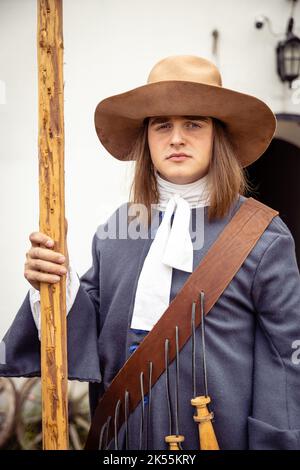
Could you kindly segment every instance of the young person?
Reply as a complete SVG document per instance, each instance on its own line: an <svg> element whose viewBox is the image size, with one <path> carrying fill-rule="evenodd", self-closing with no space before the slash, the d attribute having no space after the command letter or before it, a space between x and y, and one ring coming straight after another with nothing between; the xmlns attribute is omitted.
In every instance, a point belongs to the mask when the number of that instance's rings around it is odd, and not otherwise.
<svg viewBox="0 0 300 470"><path fill-rule="evenodd" d="M267 105L255 97L223 88L220 73L214 64L203 58L192 56L172 56L159 61L151 71L146 85L103 100L96 108L95 123L99 139L111 155L120 160L135 160L135 171L130 201L118 208L105 224L98 227L92 242L92 267L79 279L69 263L68 252L63 260L51 247L51 240L44 234L35 232L30 235L31 247L26 255L25 276L32 286L4 340L7 363L0 366L2 376L34 376L40 373L39 337L39 282L54 283L67 272L68 371L70 379L89 380L92 415L98 402L120 369L155 325L214 243L246 200L245 194L248 187L243 168L258 159L267 148L274 134L276 119ZM271 221L205 319L205 342L207 377L202 373L201 328L197 328L195 334L197 349L194 357L192 339L180 350L179 399L178 421L184 449L199 449L198 430L193 420L194 410L190 403L193 393L192 360L196 365L196 389L203 396L207 378L214 416L214 430L221 449L300 449L300 393L299 366L295 346L300 338L300 278L296 260L294 240L288 228L277 214ZM165 438L170 432L165 371L151 388L151 406L146 429L141 423L142 411L149 412L147 400L142 400L129 416L128 427L122 426L116 442L107 443L110 448L151 449L167 449ZM173 360L168 369L174 423L174 390L176 386L176 364ZM141 378L137 369L136 380Z"/></svg>

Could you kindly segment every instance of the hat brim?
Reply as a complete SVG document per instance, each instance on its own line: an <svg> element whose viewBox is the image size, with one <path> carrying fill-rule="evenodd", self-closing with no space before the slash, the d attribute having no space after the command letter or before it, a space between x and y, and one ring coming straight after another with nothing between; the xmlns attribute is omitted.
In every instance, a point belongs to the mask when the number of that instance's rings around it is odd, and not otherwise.
<svg viewBox="0 0 300 470"><path fill-rule="evenodd" d="M95 112L95 126L98 137L102 144L111 155L120 160L128 160L128 156L139 133L145 117L156 116L169 116L200 115L213 117L222 121L225 125L231 142L242 167L246 167L258 159L268 147L274 135L276 128L276 117L268 106L261 100L253 96L221 87L193 82L175 81L164 81L148 84L117 95L106 98L97 105Z"/></svg>

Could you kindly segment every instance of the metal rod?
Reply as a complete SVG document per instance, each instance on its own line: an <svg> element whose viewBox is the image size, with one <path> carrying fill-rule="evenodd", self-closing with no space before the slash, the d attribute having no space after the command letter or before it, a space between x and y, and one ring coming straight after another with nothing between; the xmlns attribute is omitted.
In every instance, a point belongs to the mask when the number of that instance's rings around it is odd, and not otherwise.
<svg viewBox="0 0 300 470"><path fill-rule="evenodd" d="M175 434L173 434L173 421L172 404L170 392L169 362L169 341L167 338L165 341L165 358L166 380L166 385L167 399L169 414L169 435L165 436L165 441L168 445L168 450L182 450L181 444L184 440L184 436L179 434L179 403L178 399L179 395L179 331L177 325L176 328L176 375L175 398Z"/></svg>
<svg viewBox="0 0 300 470"><path fill-rule="evenodd" d="M150 425L151 419L151 410L152 390L152 379L153 367L153 363L151 362L149 362L149 374L148 379L149 383L148 392L148 404L147 423L147 433L146 450L148 450L149 446Z"/></svg>
<svg viewBox="0 0 300 470"><path fill-rule="evenodd" d="M202 290L200 293L200 304L201 324L202 345L202 354L203 374L204 378L205 396L206 398L208 395L208 389L207 376L206 357L205 336L205 325L204 304L204 293Z"/></svg>
<svg viewBox="0 0 300 470"><path fill-rule="evenodd" d="M205 389L205 396L196 396L196 388L194 385L194 396L191 400L191 404L195 407L195 413L193 417L198 426L199 444L201 450L219 450L219 446L217 441L212 422L214 416L212 412L210 411L209 406L211 399L208 395L207 377L205 347L205 325L204 302L204 292L200 291L200 318L201 326L202 348L202 360ZM192 314L192 336L194 336L194 347L195 345L195 323L194 308ZM193 369L194 365L195 350L193 346Z"/></svg>
<svg viewBox="0 0 300 470"><path fill-rule="evenodd" d="M176 343L176 377L175 398L175 432L178 437L179 433L179 333L178 326L175 327Z"/></svg>
<svg viewBox="0 0 300 470"><path fill-rule="evenodd" d="M109 429L111 420L112 419L111 416L109 416L106 422L107 425L106 426L105 444L105 450L107 450L108 446L109 442L108 444Z"/></svg>
<svg viewBox="0 0 300 470"><path fill-rule="evenodd" d="M143 443L144 425L145 410L144 397L144 391L143 378L144 380L143 372L141 372L140 375L140 381L141 399L141 403L142 411L141 415L140 432L139 440L140 440L139 446L139 450L142 450Z"/></svg>
<svg viewBox="0 0 300 470"><path fill-rule="evenodd" d="M196 355L195 344L195 316L196 304L197 303L193 302L192 307L191 319L192 341L192 379L193 397L196 397L196 365L195 367L196 362L195 353Z"/></svg>
<svg viewBox="0 0 300 470"><path fill-rule="evenodd" d="M172 410L170 396L169 374L169 341L167 338L165 341L165 359L166 379L166 388L167 400L169 419L169 435L172 435L172 430L173 426L172 419Z"/></svg>
<svg viewBox="0 0 300 470"><path fill-rule="evenodd" d="M128 424L129 408L129 393L126 389L125 394L124 400L125 404L125 411L124 409L125 417L125 450L128 450L129 448L129 428Z"/></svg>
<svg viewBox="0 0 300 470"><path fill-rule="evenodd" d="M99 443L98 448L100 450L102 450L102 444L104 433L106 429L107 425L107 422L105 422L101 428L99 439Z"/></svg>
<svg viewBox="0 0 300 470"><path fill-rule="evenodd" d="M120 404L121 406L121 400L118 400L118 401L115 408L114 419L114 432L115 446L115 450L119 450L118 439L118 423Z"/></svg>

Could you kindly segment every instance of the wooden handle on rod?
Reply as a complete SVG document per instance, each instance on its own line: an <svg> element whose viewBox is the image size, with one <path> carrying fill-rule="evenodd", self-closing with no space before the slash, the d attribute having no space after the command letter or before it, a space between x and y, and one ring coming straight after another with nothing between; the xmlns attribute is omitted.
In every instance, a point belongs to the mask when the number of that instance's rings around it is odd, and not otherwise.
<svg viewBox="0 0 300 470"><path fill-rule="evenodd" d="M180 435L170 435L165 437L165 442L168 443L169 447L169 450L182 450L180 444L181 443L184 441L184 436Z"/></svg>
<svg viewBox="0 0 300 470"><path fill-rule="evenodd" d="M191 403L196 409L196 413L194 416L194 420L198 425L199 436L200 450L220 450L214 430L212 423L213 413L209 411L207 406L211 401L209 396L199 396L191 399Z"/></svg>

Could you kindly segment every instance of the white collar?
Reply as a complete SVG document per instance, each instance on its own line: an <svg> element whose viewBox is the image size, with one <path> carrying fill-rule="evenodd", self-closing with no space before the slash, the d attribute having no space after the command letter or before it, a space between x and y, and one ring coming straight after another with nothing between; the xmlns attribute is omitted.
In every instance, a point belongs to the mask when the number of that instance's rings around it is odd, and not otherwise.
<svg viewBox="0 0 300 470"><path fill-rule="evenodd" d="M203 207L209 205L208 177L208 174L194 182L185 184L178 184L170 182L164 179L155 170L155 173L159 195L158 209L164 211L170 198L176 194L180 196L186 200L189 204L190 208L195 207Z"/></svg>

